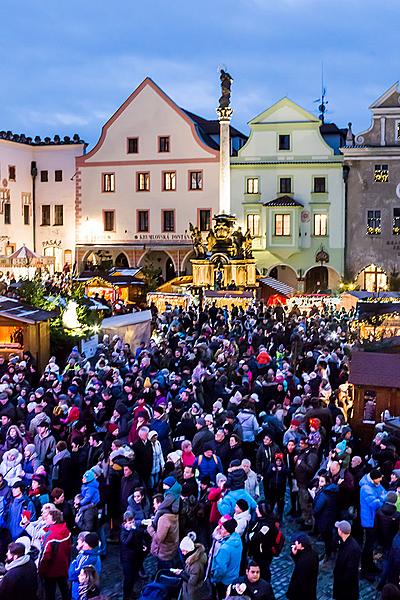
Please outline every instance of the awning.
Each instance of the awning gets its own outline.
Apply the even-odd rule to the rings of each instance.
[[[261,283],[270,287],[277,292],[285,296],[289,297],[297,291],[292,287],[287,284],[280,281],[272,277],[264,277],[259,280]]]

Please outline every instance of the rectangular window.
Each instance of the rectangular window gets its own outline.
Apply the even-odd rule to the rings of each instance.
[[[364,399],[363,422],[368,423],[375,424],[376,422],[377,403],[377,399],[375,390],[364,390]]]
[[[30,223],[30,206],[28,205],[24,205],[23,208],[23,215],[24,225],[29,225]]]
[[[138,153],[138,137],[131,137],[133,138],[128,138],[127,143],[127,153],[131,154],[135,154]]]
[[[4,224],[6,225],[10,225],[11,223],[11,204],[8,202],[7,201],[4,205]]]
[[[374,168],[374,182],[379,182],[384,183],[389,182],[389,173],[388,164],[376,164]]]
[[[324,177],[315,177],[314,180],[313,192],[316,193],[325,193],[326,191],[326,178]]]
[[[189,174],[189,189],[192,190],[202,190],[203,188],[203,175],[202,171],[190,171]]]
[[[291,214],[275,214],[275,219],[274,236],[291,236]]]
[[[399,209],[398,207],[393,209],[393,224],[392,231],[393,235],[400,235],[400,207]]]
[[[138,172],[137,175],[137,191],[150,191],[150,173],[148,172]]]
[[[172,172],[163,172],[163,191],[175,191],[176,189],[176,172],[174,171]]]
[[[40,181],[43,182],[48,182],[48,170],[41,170],[40,173]]]
[[[138,210],[137,213],[137,231],[140,232],[149,232],[149,210]]]
[[[63,224],[63,205],[55,205],[54,210],[54,225],[57,226],[62,226]]]
[[[63,178],[63,174],[62,170],[55,170],[55,182],[62,182]]]
[[[327,218],[328,220],[327,214],[323,213],[319,214],[314,214],[314,235],[317,236],[326,236],[327,234]]]
[[[367,235],[381,235],[381,210],[367,210]]]
[[[170,137],[168,136],[160,136],[159,139],[159,152],[169,152],[170,150]]]
[[[290,177],[281,177],[279,180],[279,193],[285,194],[292,193],[292,181]]]
[[[247,217],[247,228],[250,232],[253,238],[254,237],[260,237],[261,233],[261,218],[259,214],[248,214]]]
[[[8,168],[8,177],[9,181],[15,182],[16,180],[16,166],[13,165],[9,165]]]
[[[174,232],[175,230],[175,211],[173,210],[162,210],[162,231],[165,232]]]
[[[42,214],[41,225],[44,226],[50,226],[50,205],[42,205]]]
[[[102,176],[102,191],[105,192],[114,192],[115,190],[115,174],[113,173],[103,173]]]
[[[279,137],[279,150],[290,150],[290,135],[286,134],[280,134]]]
[[[258,194],[259,192],[259,178],[255,177],[250,177],[246,179],[246,193],[249,194]]]
[[[211,228],[211,210],[209,209],[200,209],[199,212],[199,228],[201,232],[205,232],[210,230]]]
[[[113,210],[104,210],[103,213],[104,227],[104,231],[109,232],[110,232],[114,231],[115,227],[115,211]]]

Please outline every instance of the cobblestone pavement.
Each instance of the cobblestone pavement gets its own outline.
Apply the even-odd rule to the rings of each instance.
[[[295,521],[285,516],[285,524],[283,528],[285,534],[286,540],[285,546],[280,556],[274,559],[271,566],[272,578],[272,583],[277,600],[284,600],[293,567],[293,562],[290,556],[290,539],[292,534],[298,531]],[[107,553],[107,557],[103,563],[102,582],[102,593],[111,600],[118,600],[122,599],[122,574],[119,562],[119,550],[117,545],[109,545]],[[332,565],[324,568],[320,568],[318,583],[318,600],[332,600]],[[375,600],[377,597],[376,586],[372,585],[362,578],[360,584],[360,600]],[[150,579],[155,576],[154,564],[151,558],[145,560],[145,570]],[[320,556],[323,556],[323,543],[317,540],[315,546]]]

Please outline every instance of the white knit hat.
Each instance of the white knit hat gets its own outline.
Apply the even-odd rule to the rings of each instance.
[[[180,543],[180,547],[179,545],[181,551],[192,552],[195,548],[194,540],[196,539],[196,536],[194,532],[189,532],[187,536],[184,537]]]

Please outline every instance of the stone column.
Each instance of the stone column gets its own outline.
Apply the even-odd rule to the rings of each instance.
[[[230,125],[231,117],[233,113],[233,109],[229,107],[224,108],[220,107],[215,110],[217,110],[220,126],[220,167],[219,190],[219,214],[230,214]]]

